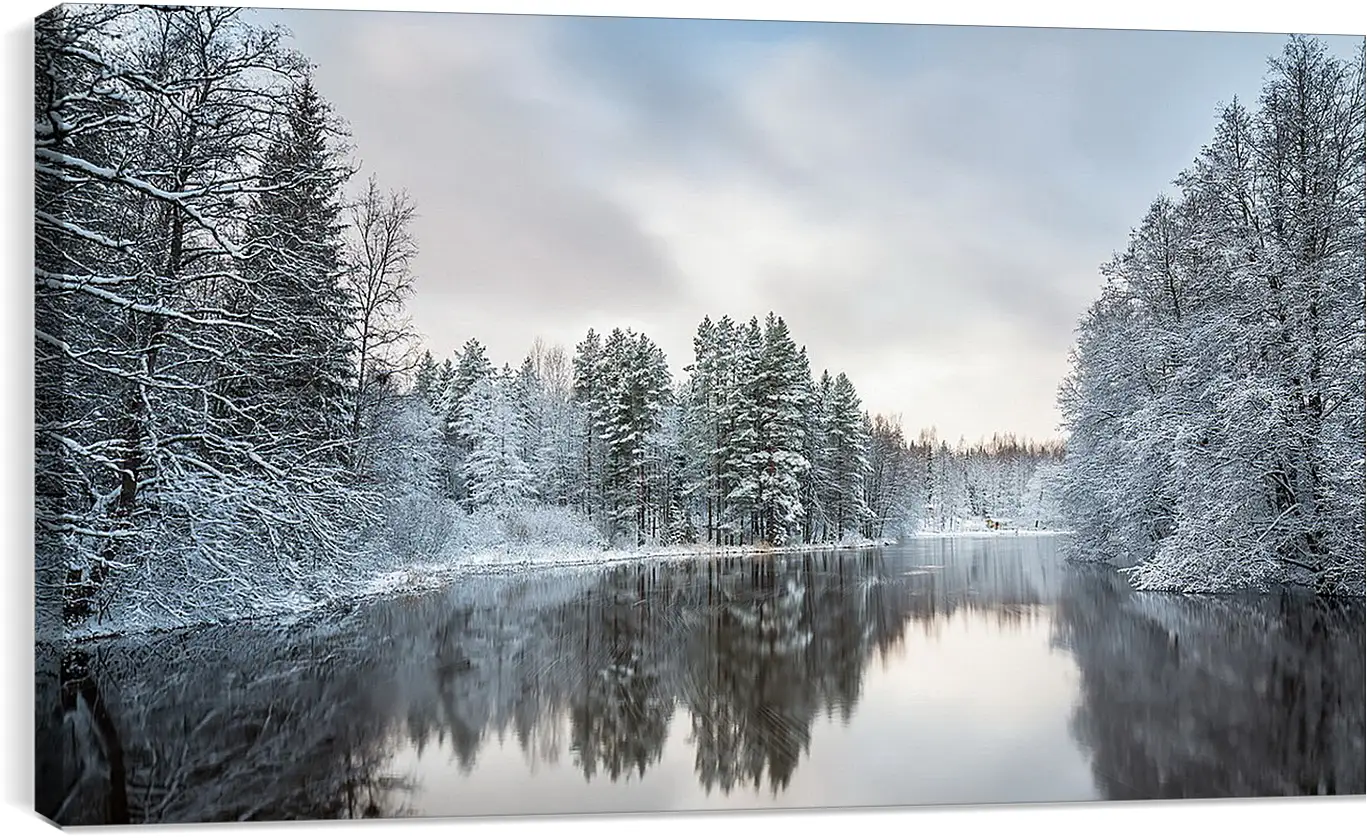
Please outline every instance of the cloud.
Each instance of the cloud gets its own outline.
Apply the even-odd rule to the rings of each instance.
[[[1097,268],[1207,137],[1218,98],[1255,89],[1264,59],[1280,42],[1270,37],[1044,30],[296,11],[286,15],[304,51],[317,61],[319,86],[351,121],[359,156],[386,184],[409,188],[422,214],[414,320],[440,355],[477,336],[498,359],[516,363],[536,335],[572,347],[589,327],[645,330],[666,350],[676,373],[691,360],[691,336],[701,316],[782,314],[816,366],[848,371],[871,409],[901,414],[912,428],[936,424],[945,436],[977,438],[1001,430],[1048,436],[1058,423],[1053,401],[1077,319],[1098,288]]]
[[[867,71],[825,43],[801,41],[775,47],[731,93],[729,135],[749,138],[727,163],[703,173],[662,159],[644,170],[623,172],[614,193],[663,242],[693,300],[714,314],[780,310],[819,367],[843,368],[855,378],[870,406],[917,422],[937,412],[983,435],[988,425],[964,420],[976,412],[1009,427],[1024,408],[1031,433],[1053,433],[1053,393],[1077,315],[1094,287],[1067,269],[1079,250],[1044,211],[1028,212],[1030,185],[961,160],[953,150],[965,123],[943,119],[949,100],[974,109],[984,125],[1016,124],[1033,143],[1061,145],[1062,106],[1038,109],[1023,95],[987,96],[997,79],[964,75],[952,83],[941,73],[889,76]],[[1042,355],[1054,359],[1043,382],[1036,373]],[[1006,381],[1041,385],[1028,394]],[[1059,62],[1045,62],[1049,73],[1062,73]]]
[[[288,21],[305,50],[316,59],[319,86],[351,124],[357,156],[391,188],[407,188],[420,211],[415,230],[421,248],[413,319],[440,355],[475,335],[515,362],[538,331],[547,332],[567,313],[600,305],[652,310],[669,306],[675,281],[668,261],[629,211],[601,193],[576,146],[592,146],[597,133],[611,133],[611,116],[591,98],[575,94],[553,67],[554,39],[545,19],[450,15],[346,14],[325,32],[311,28],[317,13],[295,12]]]

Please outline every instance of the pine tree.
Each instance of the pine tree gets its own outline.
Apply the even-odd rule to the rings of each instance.
[[[770,313],[765,322],[763,341],[749,386],[753,404],[750,420],[754,434],[752,448],[745,459],[748,470],[740,495],[753,503],[757,537],[767,544],[784,544],[799,533],[802,516],[801,485],[810,465],[805,455],[805,434],[806,384],[810,374],[804,363],[805,357],[796,347],[783,320]]]
[[[437,406],[440,406],[445,397],[446,392],[454,378],[455,374],[455,368],[450,358],[443,360],[438,373],[436,381],[436,385],[434,389],[437,397]]]
[[[532,357],[528,354],[512,379],[512,397],[520,457],[528,464],[536,463],[546,430],[545,401],[544,386],[537,371]]]
[[[681,391],[680,402],[684,409],[681,419],[681,434],[685,455],[685,482],[684,493],[687,503],[697,505],[701,511],[704,538],[710,543],[716,539],[720,505],[716,459],[720,399],[718,375],[719,350],[717,326],[706,315],[698,327],[693,341],[695,361],[684,369],[687,376]]]
[[[341,188],[351,173],[341,164],[329,107],[306,78],[293,90],[286,122],[267,151],[259,178],[263,189],[254,198],[247,253],[241,270],[251,281],[235,308],[269,329],[237,372],[224,380],[226,397],[247,405],[248,434],[267,443],[292,449],[300,456],[341,462],[345,457],[355,383],[351,360],[352,344],[348,335],[352,302],[341,286]]]
[[[807,415],[807,455],[810,465],[807,482],[808,513],[807,538],[814,541],[825,541],[830,537],[836,490],[836,452],[832,445],[832,410],[833,380],[827,370],[823,370],[819,380],[811,385],[811,398]]]
[[[685,491],[687,466],[682,429],[684,410],[680,393],[673,393],[668,398],[662,410],[658,427],[647,436],[646,458],[647,478],[651,502],[649,506],[648,534],[653,541],[666,543],[680,543],[693,540],[693,524],[689,513]]]
[[[737,453],[731,445],[740,425],[740,411],[743,398],[742,386],[746,373],[742,350],[742,328],[725,314],[716,323],[714,338],[710,346],[713,359],[712,381],[711,442],[713,447],[709,455],[715,498],[715,535],[718,543],[738,543],[743,532],[730,495],[737,479],[731,464]]]
[[[649,480],[647,439],[659,428],[663,409],[671,400],[670,377],[663,352],[646,335],[615,328],[603,345],[603,378],[598,431],[605,446],[604,495],[611,532],[616,535],[633,537],[637,544],[643,543],[648,532],[653,487]]]
[[[602,428],[605,417],[606,391],[606,373],[602,340],[594,330],[590,328],[584,340],[577,345],[573,361],[573,398],[579,409],[581,424],[577,434],[581,473],[583,477],[578,503],[583,512],[606,528],[603,493],[606,454]]]
[[[495,372],[482,343],[472,338],[463,347],[443,394],[439,410],[447,435],[447,474],[452,498],[471,508],[471,494],[469,476],[466,469],[466,461],[473,449],[473,439],[465,434],[467,410],[465,401],[475,384],[492,376]]]
[[[864,495],[864,485],[868,467],[868,442],[860,400],[850,379],[842,371],[835,378],[831,386],[829,439],[832,453],[833,493],[829,502],[836,538],[859,532],[870,516]]]
[[[727,515],[723,522],[737,538],[754,537],[760,529],[758,522],[761,487],[756,471],[756,459],[760,452],[759,422],[760,418],[759,368],[764,346],[763,332],[757,318],[753,318],[740,330],[733,360],[728,366],[729,377],[725,386],[726,398],[722,410],[719,446],[722,484],[726,491]]]
[[[449,422],[458,423],[460,414],[462,400],[477,382],[493,375],[494,369],[487,356],[486,349],[478,340],[472,338],[467,341],[459,352],[457,364],[452,367],[443,393],[441,407]]]
[[[418,364],[414,380],[414,392],[422,397],[430,409],[435,410],[440,393],[438,389],[440,374],[440,368],[436,363],[430,350],[425,350]]]

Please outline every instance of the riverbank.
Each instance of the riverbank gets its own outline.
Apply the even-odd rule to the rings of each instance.
[[[60,638],[39,637],[48,642],[82,643],[135,635],[163,633],[237,622],[271,620],[284,624],[324,611],[374,599],[437,590],[467,578],[497,576],[506,577],[534,571],[596,567],[650,560],[701,560],[734,557],[868,549],[893,544],[889,538],[818,544],[806,544],[776,547],[759,545],[719,546],[702,544],[599,550],[560,546],[525,546],[493,548],[440,560],[410,563],[404,567],[376,573],[343,590],[282,590],[277,595],[264,594],[248,607],[227,607],[201,619],[177,619],[168,614],[161,617],[143,614],[140,619],[93,621],[63,632]]]
[[[949,538],[961,539],[978,538],[1040,537],[1049,537],[1072,536],[1075,532],[1068,530],[1034,529],[1008,529],[1004,528],[997,530],[963,530],[941,531],[922,531],[907,537],[915,540]]]
[[[598,550],[578,545],[527,545],[487,547],[459,555],[446,555],[439,559],[413,562],[366,576],[343,588],[313,589],[284,588],[277,592],[263,592],[253,602],[216,608],[201,619],[184,619],[171,614],[140,614],[119,619],[98,620],[64,631],[60,638],[46,637],[49,642],[81,643],[133,635],[171,632],[236,622],[271,620],[285,625],[321,612],[373,599],[434,591],[471,577],[508,577],[536,571],[570,570],[642,561],[681,561],[818,552],[838,552],[895,545],[895,539],[852,539],[841,542],[778,546],[752,545],[723,546],[696,544]],[[1037,530],[960,530],[940,532],[920,532],[906,536],[910,540],[954,539],[985,539],[1068,535],[1067,531]]]

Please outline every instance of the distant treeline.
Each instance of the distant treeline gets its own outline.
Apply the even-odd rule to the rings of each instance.
[[[925,431],[917,440],[906,439],[899,419],[869,414],[846,373],[812,372],[805,347],[797,346],[783,318],[771,313],[762,320],[704,319],[695,332],[693,360],[681,381],[673,381],[663,351],[644,334],[615,328],[605,338],[591,329],[572,354],[538,341],[518,368],[496,368],[477,339],[440,364],[428,352],[419,365],[415,387],[443,433],[437,455],[443,466],[443,491],[469,511],[488,506],[538,503],[574,509],[592,518],[604,534],[622,543],[786,544],[897,537],[916,530],[980,527],[987,518],[1033,528],[1058,524],[1051,479],[1064,453],[1060,442],[1032,443],[1007,436],[974,446],[953,447]]]

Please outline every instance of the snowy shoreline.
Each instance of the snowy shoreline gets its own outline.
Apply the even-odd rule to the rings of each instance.
[[[919,532],[909,536],[907,540],[925,540],[951,538],[981,538],[1067,536],[1073,536],[1076,532],[1069,530],[1025,529],[1013,529],[995,530],[962,530],[938,532],[932,531]]]
[[[286,593],[271,603],[244,613],[226,614],[199,621],[160,621],[145,625],[117,626],[101,622],[64,631],[55,642],[80,644],[123,637],[169,633],[232,623],[272,620],[284,626],[318,612],[381,598],[438,590],[466,577],[508,576],[531,571],[602,567],[639,561],[701,559],[866,549],[888,545],[886,540],[836,544],[802,545],[786,547],[684,545],[640,550],[566,551],[544,548],[488,549],[465,555],[453,561],[416,563],[407,567],[378,574],[342,594],[314,596],[298,591]],[[53,642],[53,638],[39,637],[37,642]]]
[[[603,567],[642,561],[708,560],[722,558],[776,556],[814,552],[838,552],[896,546],[893,538],[845,542],[778,546],[741,545],[737,546],[683,545],[625,550],[601,550],[538,548],[486,549],[449,561],[425,562],[378,574],[343,593],[315,596],[299,591],[285,593],[273,602],[245,613],[229,614],[198,621],[169,621],[123,627],[98,623],[64,631],[57,642],[81,644],[124,637],[170,633],[226,624],[269,620],[285,626],[325,611],[392,596],[408,595],[438,590],[467,577],[510,576],[526,572]],[[1065,531],[1043,530],[962,530],[939,532],[920,532],[906,536],[906,541],[1069,535]]]

